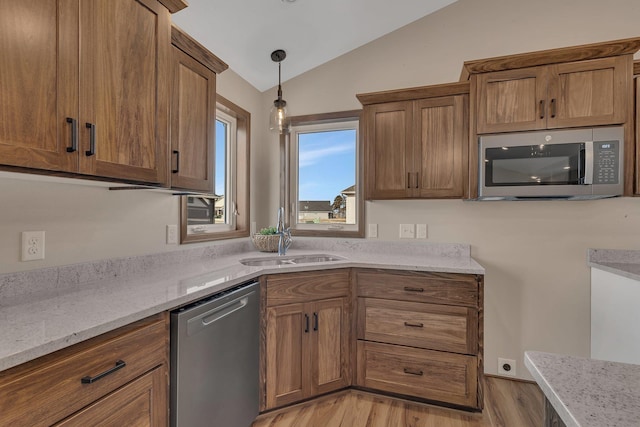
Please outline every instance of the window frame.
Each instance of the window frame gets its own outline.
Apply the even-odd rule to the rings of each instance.
[[[285,216],[288,220],[287,226],[291,227],[292,235],[297,236],[322,237],[340,237],[361,238],[365,236],[364,224],[365,220],[365,209],[363,185],[363,131],[362,110],[346,111],[289,117],[290,131],[280,136],[281,148],[281,159],[285,172],[281,180],[281,206],[285,206]],[[297,200],[297,181],[297,161],[294,157],[298,150],[293,147],[297,144],[294,140],[296,133],[295,128],[308,127],[308,129],[319,129],[317,125],[323,125],[322,130],[330,131],[330,127],[323,127],[328,125],[335,124],[337,130],[341,130],[340,125],[344,123],[358,121],[356,144],[356,224],[348,229],[337,229],[329,225],[313,229],[314,225],[308,224],[300,227],[297,221],[298,208],[296,206]]]
[[[249,236],[249,195],[250,125],[251,117],[250,113],[220,95],[216,95],[216,120],[220,114],[224,121],[226,115],[234,120],[236,124],[227,130],[235,133],[235,147],[231,146],[226,151],[227,155],[226,164],[227,170],[231,172],[226,174],[232,178],[225,185],[226,197],[230,196],[231,203],[225,202],[225,208],[230,224],[207,225],[204,232],[189,233],[187,202],[189,195],[181,195],[180,219],[181,227],[180,244],[245,237]],[[191,196],[211,196],[207,194],[191,194]]]

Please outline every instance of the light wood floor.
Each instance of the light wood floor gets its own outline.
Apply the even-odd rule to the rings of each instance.
[[[534,384],[487,376],[485,384],[485,410],[481,413],[472,413],[401,400],[353,390],[344,391],[284,409],[262,415],[253,423],[253,427],[538,427],[542,425],[543,411],[543,396],[538,386]]]

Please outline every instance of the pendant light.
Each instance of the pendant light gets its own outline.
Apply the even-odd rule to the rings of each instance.
[[[280,133],[286,133],[288,130],[286,105],[286,101],[282,99],[281,78],[281,63],[286,57],[286,52],[281,49],[271,52],[271,60],[278,63],[278,85],[277,98],[273,103],[270,114],[270,130],[279,132]]]

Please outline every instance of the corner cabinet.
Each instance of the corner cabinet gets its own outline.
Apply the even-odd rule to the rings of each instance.
[[[350,345],[349,274],[349,270],[335,270],[327,272],[290,273],[263,277],[262,282],[264,292],[262,326],[261,411],[278,407],[332,391],[351,386]]]
[[[126,425],[166,426],[168,421],[168,372],[168,315],[160,314],[7,370],[0,373],[0,425],[59,426]]]
[[[357,353],[356,386],[371,390],[384,392],[473,409],[482,409],[483,303],[482,276],[459,274],[356,269],[354,274],[357,299]]]
[[[64,172],[129,181],[162,185],[167,183],[169,123],[169,88],[170,19],[168,10],[156,0],[75,0],[63,1],[8,0],[0,3],[0,16],[4,17],[0,32],[0,61],[4,64],[0,88],[0,163],[7,166]]]
[[[627,105],[632,55],[627,55],[598,59],[477,74],[477,134],[571,127],[622,124],[627,120]]]
[[[367,199],[447,198],[462,198],[465,193],[465,183],[467,176],[468,100],[469,85],[465,83],[453,84],[357,95],[364,107],[364,144],[365,157],[364,169]]]
[[[170,183],[172,188],[197,191],[208,193],[214,193],[214,172],[216,105],[216,74],[225,70],[228,66],[196,41],[174,25],[171,30],[172,48],[171,132],[171,176]]]

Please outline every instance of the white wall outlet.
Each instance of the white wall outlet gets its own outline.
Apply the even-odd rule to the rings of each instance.
[[[250,224],[250,235],[252,235],[256,234],[257,225],[255,221],[252,221]]]
[[[40,260],[45,258],[45,231],[26,231],[21,233],[22,244],[21,245],[21,260],[24,261]]]
[[[169,244],[177,244],[178,242],[178,232],[177,225],[173,224],[175,225],[167,225],[166,228],[166,243]]]
[[[399,237],[402,238],[409,238],[411,239],[415,238],[415,224],[400,224],[400,230]]]
[[[498,369],[497,371],[498,375],[510,376],[515,377],[516,375],[516,361],[512,359],[498,358]]]
[[[368,237],[371,238],[377,238],[378,236],[378,225],[376,224],[368,224]]]
[[[417,224],[416,227],[416,238],[421,239],[426,239],[427,237],[427,224]]]

